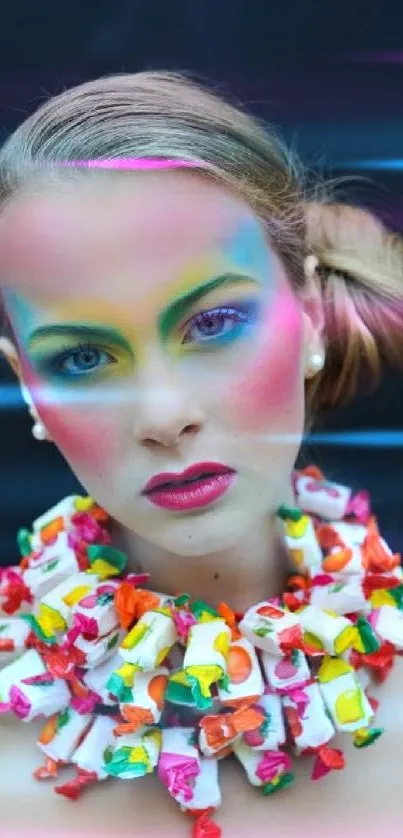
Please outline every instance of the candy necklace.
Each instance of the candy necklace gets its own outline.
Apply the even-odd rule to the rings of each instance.
[[[57,793],[75,800],[87,785],[112,777],[133,780],[153,771],[183,811],[194,816],[193,837],[222,835],[211,815],[222,801],[218,778],[220,760],[233,753],[251,783],[267,796],[293,783],[292,756],[311,754],[313,780],[344,767],[343,752],[331,745],[337,731],[349,733],[358,749],[373,743],[383,731],[373,725],[376,702],[367,694],[371,676],[383,682],[403,647],[403,575],[398,554],[393,554],[380,535],[365,491],[354,496],[349,488],[325,481],[319,469],[311,467],[293,474],[296,506],[277,510],[297,573],[290,577],[283,596],[255,604],[240,616],[224,602],[215,609],[184,594],[173,597],[145,589],[148,576],[125,572],[126,555],[111,546],[108,515],[89,497],[70,496],[33,523],[32,530],[19,530],[18,539],[22,560],[19,566],[0,570],[0,608],[7,616],[0,623],[0,712],[12,712],[23,721],[46,718],[38,743],[45,762],[34,774],[39,779],[59,776],[66,764],[76,766],[76,779],[55,786]]]

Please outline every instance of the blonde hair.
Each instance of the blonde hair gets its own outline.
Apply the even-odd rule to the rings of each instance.
[[[296,292],[305,285],[304,258],[309,251],[314,251],[327,272],[322,284],[327,322],[326,328],[328,357],[323,372],[307,384],[308,414],[326,404],[337,404],[345,395],[352,396],[358,383],[358,372],[364,360],[375,375],[379,372],[379,342],[399,363],[403,354],[397,327],[402,296],[400,248],[374,219],[373,224],[377,232],[376,264],[368,258],[356,224],[356,210],[352,210],[350,221],[344,211],[310,202],[303,167],[277,135],[241,109],[183,75],[159,72],[142,72],[109,76],[80,85],[50,99],[20,125],[5,143],[0,153],[0,207],[28,189],[50,187],[60,179],[83,177],[83,170],[61,165],[69,162],[131,158],[166,158],[188,162],[201,169],[201,174],[213,178],[248,203],[262,221],[273,246],[280,257]],[[102,176],[101,172],[85,169],[85,176]],[[356,231],[347,247],[350,223]],[[393,338],[387,339],[387,330],[393,322]]]

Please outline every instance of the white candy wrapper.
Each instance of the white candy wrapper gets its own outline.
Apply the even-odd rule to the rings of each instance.
[[[88,669],[95,667],[102,663],[106,662],[110,657],[114,655],[124,635],[124,630],[119,629],[115,629],[107,635],[92,641],[84,639],[83,635],[78,636],[74,642],[74,647],[83,652],[86,660],[84,666]]]
[[[312,605],[308,605],[298,612],[299,617],[304,633],[304,640],[311,645],[320,650],[324,650],[330,655],[339,655],[352,646],[355,641],[357,633],[355,628],[351,621],[345,617],[326,613],[322,610]]]
[[[372,612],[370,622],[376,633],[381,640],[390,642],[399,650],[403,650],[403,612],[394,606],[384,605]]]
[[[308,571],[312,576],[320,571],[323,556],[322,551],[318,543],[312,520],[309,516],[304,515],[298,520],[286,519],[283,523],[286,544],[291,556],[293,563],[298,571]]]
[[[120,580],[109,579],[99,584],[88,593],[83,596],[72,608],[72,626],[81,626],[81,620],[90,621],[94,626],[96,637],[104,636],[119,626],[119,620],[117,612],[114,605],[114,596],[116,591],[120,584]]]
[[[189,632],[187,646],[184,658],[183,669],[192,684],[192,691],[197,706],[201,709],[211,706],[212,699],[210,691],[212,684],[216,683],[226,675],[227,658],[231,639],[231,631],[223,619],[214,619],[209,621],[193,625]]]
[[[218,780],[218,761],[214,758],[200,757],[200,771],[195,780],[192,800],[181,807],[184,811],[202,811],[210,808],[215,809],[219,807],[221,803],[221,792]]]
[[[280,696],[273,693],[264,693],[256,704],[256,709],[264,711],[265,716],[265,720],[261,726],[254,731],[248,731],[243,734],[243,741],[251,748],[258,751],[267,750],[277,750],[285,743],[286,737],[282,703]]]
[[[175,624],[172,618],[169,608],[162,608],[146,612],[143,616],[127,634],[119,649],[122,659],[146,671],[151,671],[160,665],[168,654],[172,647],[177,641],[177,634]]]
[[[295,478],[294,487],[297,505],[305,512],[312,514],[331,520],[340,520],[344,518],[352,494],[351,489],[345,486],[338,484],[320,480],[301,474],[296,474]]]
[[[0,668],[14,660],[22,654],[26,647],[25,645],[30,633],[30,628],[28,624],[25,620],[18,618],[0,618]]]
[[[274,690],[282,692],[293,689],[308,682],[311,678],[311,675],[307,659],[303,652],[295,649],[290,656],[279,658],[263,651],[261,658],[262,666],[269,686]]]
[[[131,690],[132,695],[130,701],[126,701],[120,704],[120,711],[124,720],[128,723],[134,724],[137,722],[139,728],[145,725],[157,724],[160,720],[165,701],[164,697],[168,680],[169,670],[164,667],[160,667],[152,672],[136,672]]]
[[[263,788],[267,793],[290,784],[293,778],[290,772],[291,762],[287,754],[279,750],[273,750],[261,751],[253,749],[247,745],[243,740],[232,747],[235,755],[243,767],[250,783],[254,786]]]
[[[218,698],[223,705],[234,705],[249,698],[260,697],[264,690],[264,683],[258,658],[254,647],[251,642],[244,637],[241,637],[230,644],[226,664],[226,675],[223,686],[219,685],[218,690]]]
[[[44,547],[41,553],[37,559],[33,559],[23,574],[23,578],[25,583],[30,589],[35,598],[42,598],[65,580],[69,579],[74,575],[79,572],[79,565],[75,551],[68,544],[68,536],[66,532],[61,532],[54,543],[48,546]]]
[[[46,756],[56,762],[69,762],[81,739],[89,730],[93,720],[93,716],[80,714],[68,706],[62,713],[56,714],[50,718],[43,728],[37,741],[37,745]]]
[[[111,719],[106,716],[97,716],[94,721],[88,732],[81,743],[76,749],[70,758],[70,762],[76,765],[79,769],[96,773],[98,780],[105,780],[108,776],[104,768],[107,748],[111,748],[116,740],[113,731],[116,723]]]
[[[82,598],[86,597],[94,591],[99,582],[99,575],[89,572],[80,572],[64,580],[42,598],[37,618],[39,623],[49,621],[51,627],[53,619],[55,622],[55,630],[62,630],[71,625],[72,619],[71,615],[74,607]]]
[[[35,520],[32,526],[33,534],[39,536],[42,531],[56,520],[62,518],[66,529],[71,528],[72,519],[76,513],[80,510],[80,506],[84,503],[88,505],[87,499],[77,495],[71,495],[66,497],[61,501]],[[32,549],[37,549],[34,545]]]
[[[279,657],[286,654],[288,648],[293,648],[302,642],[302,630],[299,618],[295,613],[288,612],[284,609],[268,602],[263,601],[249,608],[239,626],[241,633],[256,647]]]
[[[337,730],[345,732],[354,732],[369,725],[374,716],[374,712],[356,675],[352,666],[343,660],[335,658],[328,658],[323,661],[318,673],[319,687],[328,712]]]
[[[3,710],[9,709],[21,720],[28,722],[43,716],[47,717],[66,708],[71,700],[70,692],[64,681],[52,679],[36,650],[31,649],[27,651],[20,657],[12,663],[0,670],[0,704],[4,705]],[[26,683],[26,679],[36,679],[33,683]]]
[[[303,705],[287,695],[283,699],[283,704],[297,753],[299,754],[310,748],[317,748],[329,742],[335,734],[335,729],[326,711],[326,707],[318,684],[313,683],[303,687],[303,692],[306,696],[306,701]]]
[[[106,705],[117,705],[116,698],[111,695],[107,687],[107,683],[110,677],[123,663],[121,656],[115,652],[112,656],[94,668],[86,670],[83,676],[83,682],[90,690],[98,695],[101,702]]]
[[[194,797],[195,782],[201,771],[201,758],[198,749],[195,744],[196,737],[194,728],[174,727],[162,730],[162,742],[158,765],[158,775],[160,780],[167,789],[172,797],[181,805],[185,807],[193,801]]]
[[[350,614],[357,612],[364,615],[368,614],[371,609],[370,604],[366,598],[363,591],[361,579],[352,578],[344,581],[336,581],[326,585],[318,586],[313,586],[311,593],[311,605],[325,610],[332,611],[340,615]]]
[[[153,772],[158,762],[161,746],[161,732],[156,727],[151,729],[139,731],[118,737],[110,750],[103,768],[109,776],[115,776],[121,779],[133,779]]]

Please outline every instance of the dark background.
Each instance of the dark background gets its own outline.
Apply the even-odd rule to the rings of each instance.
[[[48,95],[85,80],[108,73],[155,69],[186,70],[236,96],[253,112],[280,127],[287,139],[293,142],[309,166],[320,166],[328,175],[352,174],[349,192],[353,199],[377,211],[392,228],[403,232],[403,8],[401,1],[337,0],[145,0],[97,1],[39,2],[17,1],[3,6],[0,33],[0,141]],[[31,423],[4,363],[0,367],[0,565],[16,562],[15,532],[64,495],[80,488],[54,446],[33,441],[30,432]],[[343,444],[310,447],[309,452],[327,471],[330,477],[358,487],[369,487],[386,536],[393,548],[403,550],[402,494],[403,448],[399,440],[392,445],[381,444],[376,436],[360,445],[349,445],[345,435]],[[353,432],[388,430],[403,431],[403,375],[386,370],[382,384],[372,396],[359,397],[348,409],[335,412],[323,421],[321,431]]]

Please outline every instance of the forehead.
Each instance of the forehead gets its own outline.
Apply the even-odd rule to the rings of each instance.
[[[169,171],[109,175],[38,194],[22,196],[9,204],[0,218],[0,284],[21,295],[67,298],[85,296],[107,299],[113,295],[114,300],[122,302],[136,290],[153,294],[176,285],[199,280],[225,263],[231,263],[245,269],[258,269],[267,252],[265,237],[259,221],[247,206],[216,183],[196,173]]]

